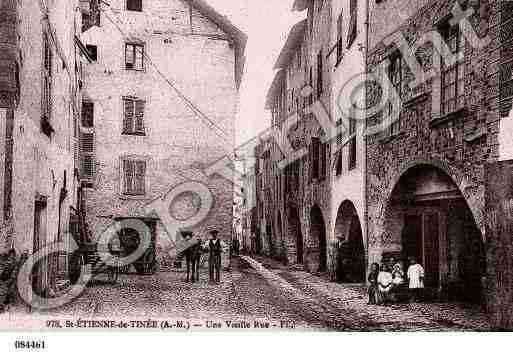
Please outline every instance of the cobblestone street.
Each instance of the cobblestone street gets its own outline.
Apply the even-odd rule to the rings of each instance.
[[[276,330],[297,329],[379,331],[399,330],[404,331],[461,331],[489,329],[484,314],[475,308],[464,308],[455,304],[407,304],[388,307],[367,305],[364,285],[340,285],[303,271],[293,271],[268,260],[262,262],[246,257],[232,259],[231,270],[223,275],[220,285],[209,284],[206,271],[201,272],[200,283],[193,284],[184,282],[184,274],[179,272],[159,273],[153,276],[122,275],[116,285],[107,285],[99,281],[87,289],[83,296],[62,308],[49,313],[51,317],[63,320],[67,318],[81,318],[87,320],[122,319],[133,320],[187,320],[197,325],[194,329],[206,329],[215,323],[222,323],[221,329],[230,329],[226,321],[251,323],[251,329],[255,329],[255,322]]]

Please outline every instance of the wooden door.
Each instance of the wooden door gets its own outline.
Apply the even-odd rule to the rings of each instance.
[[[406,214],[402,235],[402,241],[403,257],[407,258],[410,257],[415,257],[419,262],[423,262],[423,255],[422,232],[422,216],[416,213]]]
[[[439,242],[439,213],[435,212],[428,212],[423,214],[423,258],[425,274],[425,286],[435,288],[439,286],[440,273]]]

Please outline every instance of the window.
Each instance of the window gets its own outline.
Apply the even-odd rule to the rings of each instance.
[[[95,144],[94,132],[80,132],[80,143],[81,165],[81,178],[86,181],[90,181],[93,179],[95,172],[95,156],[94,152]]]
[[[357,146],[356,139],[356,120],[352,116],[349,120],[349,137],[351,138],[349,143],[348,152],[349,150],[348,157],[348,169],[351,170],[355,168],[356,166],[356,162],[357,158],[356,153],[356,144]]]
[[[323,57],[322,50],[320,50],[317,57],[317,96],[318,98],[322,95],[323,91]]]
[[[298,161],[293,162],[293,163],[286,167],[285,174],[286,172],[285,185],[285,191],[286,193],[290,193],[292,191],[297,191],[299,186],[299,182],[300,162]]]
[[[52,66],[53,56],[50,41],[47,34],[44,34],[43,39],[43,56],[42,79],[42,96],[41,131],[47,135],[47,136],[51,136],[51,133],[54,131],[51,125],[52,92]]]
[[[442,65],[441,88],[441,114],[447,114],[453,112],[464,107],[464,64],[460,62],[456,62],[453,66],[447,66],[444,62]],[[465,44],[465,40],[460,31],[458,25],[450,27],[448,26],[444,29],[442,29],[443,36],[446,43],[449,47],[452,53],[456,54],[464,51]]]
[[[337,20],[337,59],[336,63],[337,65],[341,62],[343,55],[343,12],[341,12]]]
[[[390,65],[388,71],[389,78],[392,85],[395,90],[398,97],[400,100],[402,97],[402,59],[399,53],[394,53],[390,59]],[[400,110],[394,108],[394,104],[399,105],[396,101],[390,100],[388,104],[388,110],[386,115],[391,118],[392,122],[390,125],[389,131],[390,135],[394,135],[400,132],[401,128],[401,117]]]
[[[320,151],[321,143],[319,138],[315,137],[314,136],[311,140],[310,163],[311,161],[311,179],[315,179],[319,178],[320,167],[319,165],[320,155]]]
[[[318,11],[321,11],[323,6],[324,0],[318,0]]]
[[[336,157],[336,164],[335,166],[336,176],[338,176],[342,174],[343,165],[342,160],[342,148],[337,152]]]
[[[127,135],[138,135],[145,136],[144,116],[145,106],[145,101],[138,99],[130,97],[124,97],[123,100],[124,109],[123,126],[122,134]]]
[[[328,143],[322,143],[320,146],[320,174],[319,178],[322,179],[326,179],[327,165],[328,145]]]
[[[90,102],[83,102],[82,105],[82,113],[81,117],[82,127],[90,128],[94,127],[94,103]]]
[[[138,70],[140,71],[144,69],[144,45],[138,44],[134,44],[126,43],[125,46],[125,68],[128,70]]]
[[[127,0],[127,10],[132,11],[142,11],[142,0]]]
[[[123,194],[126,195],[137,196],[146,194],[146,161],[142,160],[123,159]]]
[[[95,45],[86,45],[86,48],[88,52],[91,59],[92,60],[96,62],[97,60],[97,46]]]
[[[357,0],[350,0],[350,19],[347,38],[347,43],[346,47],[349,49],[356,38],[357,32]]]

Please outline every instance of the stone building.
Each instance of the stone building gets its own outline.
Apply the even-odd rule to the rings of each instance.
[[[320,101],[328,110],[331,96],[330,70],[326,60],[330,51],[331,1],[294,1],[293,11],[306,11],[307,17],[292,28],[275,65],[276,75],[267,96],[267,107],[272,113],[272,126],[287,134],[287,138],[295,150],[306,149],[306,155],[289,164],[282,170],[278,164],[284,159],[280,144],[271,139],[262,143],[256,151],[262,160],[256,168],[257,174],[264,180],[260,183],[257,176],[257,209],[261,235],[268,239],[270,253],[286,259],[288,263],[302,265],[311,272],[326,272],[331,266],[328,257],[331,236],[328,230],[331,226],[330,213],[330,149],[329,134],[324,133],[314,115],[304,110],[315,101]],[[305,92],[305,85],[310,89]]]
[[[244,170],[243,175],[243,192],[242,215],[241,214],[242,222],[242,237],[241,250],[246,253],[254,253],[256,246],[254,239],[256,235],[256,190],[255,175],[253,167],[248,170]]]
[[[504,31],[509,31],[500,24],[503,2],[491,0],[470,1],[430,0],[410,2],[387,0],[369,2],[369,51],[367,61],[370,71],[384,64],[378,78],[387,76],[401,101],[383,97],[375,82],[367,86],[368,106],[380,104],[380,110],[368,117],[367,126],[378,130],[367,136],[367,164],[368,248],[369,262],[378,262],[389,256],[404,257],[415,256],[427,271],[425,281],[430,293],[467,301],[482,302],[485,293],[491,294],[487,302],[497,306],[490,312],[502,312],[512,304],[499,290],[511,290],[511,285],[497,284],[497,253],[492,249],[497,240],[495,233],[499,224],[491,218],[486,198],[493,198],[500,190],[507,198],[511,198],[511,180],[504,176],[493,179],[492,173],[500,172],[497,168],[508,168],[511,177],[511,165],[497,161],[512,159],[504,139],[511,138],[510,125],[499,112],[500,94],[507,103],[506,91],[500,91],[500,63],[510,63],[511,51],[501,45],[501,40],[506,38]],[[386,118],[391,119],[390,125],[377,128]],[[458,16],[459,10],[469,12],[464,17]],[[450,56],[461,52],[461,58]],[[440,44],[448,44],[445,52]],[[504,211],[503,218],[512,217]],[[442,39],[439,42],[425,39]],[[420,66],[416,70],[415,59]],[[391,116],[396,110],[399,116]]]
[[[71,207],[77,208],[77,190],[80,179],[76,167],[78,129],[77,120],[80,115],[80,71],[82,60],[86,57],[80,46],[76,31],[81,25],[81,11],[78,1],[65,0],[45,1],[7,1],[0,3],[0,149],[0,215],[7,220],[12,231],[11,241],[5,245],[10,248],[15,248],[18,254],[42,254],[48,244],[64,240],[69,224]],[[33,273],[32,282],[35,292],[42,295],[50,293],[58,277],[65,276],[67,265],[66,255],[58,256],[52,254],[45,256]]]
[[[89,228],[94,229],[93,237],[97,239],[108,226],[123,219],[141,219],[151,228],[152,246],[142,259],[144,265],[137,271],[154,271],[157,265],[163,269],[172,265],[174,252],[168,252],[169,237],[160,216],[146,210],[146,205],[152,200],[165,198],[168,192],[178,184],[192,180],[206,183],[216,199],[214,205],[207,218],[189,228],[207,239],[209,229],[217,228],[227,248],[231,240],[233,208],[233,184],[220,176],[206,177],[202,172],[207,166],[233,150],[235,118],[238,101],[239,87],[243,71],[246,36],[206,3],[198,0],[115,0],[101,5],[99,23],[82,34],[83,42],[94,54],[95,62],[86,67],[84,106],[90,109],[82,124],[89,127],[89,134],[85,141],[89,151],[82,159],[82,166],[90,174],[85,196]],[[191,193],[183,193],[168,206],[173,219],[185,220],[195,214],[201,204],[198,197]],[[121,241],[133,239],[134,234],[127,231],[122,234]]]
[[[340,134],[333,136],[331,154],[332,158],[329,173],[331,181],[331,201],[330,216],[332,220],[332,227],[328,230],[333,233],[334,247],[334,279],[341,282],[365,282],[366,266],[366,220],[365,186],[366,152],[364,133],[365,122],[352,117],[351,108],[352,103],[356,103],[362,108],[364,104],[364,94],[356,92],[350,97],[345,95],[345,88],[352,78],[365,72],[365,47],[367,34],[366,17],[366,1],[339,0],[332,1],[331,50],[328,63],[332,71],[330,75],[333,88],[330,101],[332,121],[336,121]]]

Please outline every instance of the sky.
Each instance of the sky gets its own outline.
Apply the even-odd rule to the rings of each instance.
[[[236,129],[237,133],[236,144],[240,144],[252,138],[270,125],[270,116],[265,109],[265,96],[274,76],[273,66],[285,42],[291,27],[296,23],[306,17],[306,13],[291,12],[293,0],[206,0],[209,4],[222,14],[227,16],[232,23],[248,35],[245,72],[241,86],[240,103]]]

